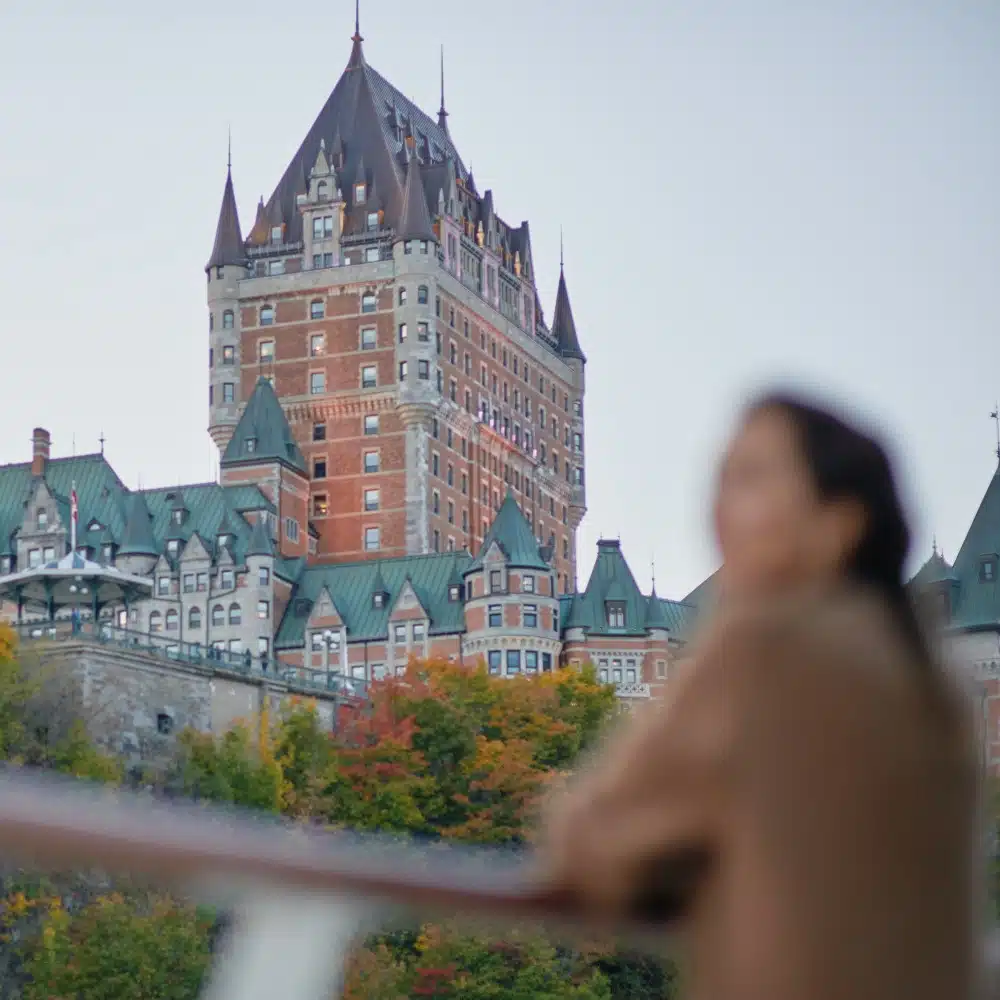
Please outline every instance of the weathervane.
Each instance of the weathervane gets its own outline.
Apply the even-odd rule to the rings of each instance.
[[[999,463],[1000,461],[1000,402],[995,407],[990,416],[994,421],[996,425],[997,437],[997,444],[996,453]]]

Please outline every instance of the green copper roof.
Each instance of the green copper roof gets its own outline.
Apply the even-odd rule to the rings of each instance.
[[[294,596],[288,605],[275,642],[275,649],[295,648],[304,645],[306,627],[312,607],[325,587],[329,592],[346,626],[349,641],[384,639],[388,634],[389,620],[394,603],[408,580],[429,616],[431,634],[456,633],[464,630],[464,608],[461,601],[448,601],[449,582],[468,565],[469,555],[463,552],[449,552],[440,554],[308,567],[303,570]],[[389,595],[382,608],[374,607],[373,594],[383,589]]]
[[[537,542],[527,521],[509,490],[487,534],[477,557],[465,571],[469,572],[482,568],[484,557],[494,542],[500,547],[510,565],[522,568],[536,569],[548,572],[551,566],[542,558]]]
[[[947,581],[959,581],[954,569],[935,548],[930,557],[912,579],[909,584],[918,588],[931,584]]]
[[[254,523],[246,552],[246,556],[273,556],[275,551],[265,517],[258,517]]]
[[[278,460],[305,475],[307,471],[305,458],[295,440],[280,403],[269,380],[261,376],[248,401],[222,457],[222,465],[257,463]]]
[[[651,629],[658,628],[666,630],[670,628],[663,604],[656,595],[654,586],[652,593],[646,600],[645,617],[645,625],[647,629]]]
[[[1000,584],[997,564],[1000,551],[1000,468],[991,479],[983,498],[955,560],[951,579],[957,581],[957,592],[952,594],[950,626],[960,628],[977,628],[1000,625]],[[983,560],[991,558],[994,562],[991,580],[986,579],[982,569]]]
[[[156,546],[153,536],[151,517],[142,493],[137,492],[128,495],[125,501],[126,517],[125,529],[120,550],[120,555],[132,555],[157,556],[160,550]]]

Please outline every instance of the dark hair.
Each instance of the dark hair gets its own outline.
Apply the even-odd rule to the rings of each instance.
[[[861,504],[867,516],[863,535],[845,567],[849,580],[875,588],[886,601],[907,642],[925,664],[932,660],[926,640],[902,580],[910,543],[910,533],[900,500],[890,462],[885,450],[877,441],[820,407],[783,393],[769,393],[750,405],[748,415],[770,410],[778,411],[789,419],[798,437],[818,494],[824,501],[853,500]]]

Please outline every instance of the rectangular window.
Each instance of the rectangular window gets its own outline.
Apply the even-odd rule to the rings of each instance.
[[[219,584],[221,590],[230,590],[234,589],[235,583],[235,575],[233,570],[224,570],[220,571]]]
[[[224,345],[222,351],[222,361],[223,365],[231,366],[235,364],[235,347],[231,345]]]
[[[321,356],[324,352],[325,338],[323,334],[313,334],[310,338],[310,355],[313,357]]]
[[[422,321],[417,323],[418,333],[418,341],[423,342],[429,342],[429,323]]]
[[[412,638],[414,643],[421,643],[425,640],[426,632],[425,627],[423,623],[415,623],[412,627]]]
[[[257,604],[257,617],[262,620],[267,620],[270,615],[270,603],[266,600],[260,600]]]
[[[326,268],[333,267],[333,252],[327,252],[323,254],[323,266]],[[345,260],[345,264],[350,262]]]
[[[377,211],[367,213],[367,226],[368,230],[377,230],[379,226],[379,214]]]
[[[499,675],[501,671],[502,661],[502,651],[498,650],[492,650],[488,652],[488,669],[490,674],[495,675]]]
[[[284,260],[270,260],[268,263],[268,272],[269,276],[276,276],[284,274],[285,268],[285,264]]]
[[[625,603],[610,601],[606,603],[606,618],[608,627],[620,629],[625,627]]]
[[[310,302],[310,320],[317,320],[325,318],[325,306],[324,302],[320,300]]]
[[[206,592],[208,589],[208,572],[199,572],[197,575],[197,580],[196,584],[198,592]]]
[[[399,372],[399,382],[405,382],[407,377],[407,370],[408,366],[406,361],[400,361],[398,366]]]
[[[527,574],[522,577],[522,592],[527,593],[535,593],[535,576]]]
[[[310,375],[310,394],[321,394],[325,392],[326,388],[325,372],[312,372]]]
[[[313,425],[312,441],[317,442],[326,441],[326,427],[324,423],[317,423]]]
[[[550,653],[542,653],[542,672],[550,672],[552,668],[552,657]]]
[[[288,539],[293,542],[297,541],[299,536],[299,522],[292,518],[285,518],[285,534]]]
[[[230,403],[234,402],[235,391],[235,387],[233,383],[223,383],[223,403]]]
[[[374,489],[366,489],[364,492],[364,508],[366,512],[378,511],[380,504],[380,490],[376,488]]]
[[[363,366],[361,370],[361,382],[362,388],[373,388],[377,386],[377,369],[375,365]]]
[[[271,362],[274,358],[274,341],[268,340],[259,342],[258,349],[259,360],[262,362]]]
[[[266,567],[259,567],[258,584],[261,587],[267,587],[270,583],[270,570]]]
[[[381,253],[380,248],[376,246],[377,247],[368,247],[365,251],[365,262],[378,262],[381,258]]]
[[[366,328],[361,330],[361,350],[371,350],[376,348],[377,344],[377,336],[376,329],[372,328]]]
[[[380,547],[380,527],[369,527],[365,529],[365,535],[364,542],[366,551],[377,551]]]
[[[399,343],[404,343],[407,339],[408,334],[407,331],[407,323],[401,323],[398,327],[398,339]]]
[[[157,592],[158,596],[168,596],[170,593],[170,577],[162,576],[157,579]]]
[[[376,414],[369,414],[364,417],[363,430],[365,436],[373,436],[379,434],[379,416]]]
[[[422,359],[418,361],[418,378],[421,380],[429,380],[429,362]]]
[[[492,570],[490,573],[490,593],[503,593],[503,576],[501,570]]]
[[[374,293],[367,293],[362,296],[362,314],[374,313],[376,311],[377,301],[376,297]]]
[[[523,610],[523,627],[528,628],[537,628],[538,622],[537,605],[524,605]]]
[[[533,674],[537,673],[538,665],[538,652],[530,650],[524,652],[524,664],[525,672]]]
[[[327,463],[326,459],[315,459],[313,465],[313,479],[322,479],[326,478],[327,472]]]
[[[320,517],[328,516],[329,510],[327,494],[318,494],[313,497],[313,516]]]
[[[494,628],[498,628],[502,626],[502,605],[490,605],[488,609],[488,619],[489,627]]]
[[[521,654],[520,650],[506,650],[506,671],[508,675],[520,674],[521,669]]]
[[[378,452],[372,451],[364,452],[364,469],[365,473],[377,473],[380,468],[380,457]]]
[[[405,644],[407,640],[407,629],[405,625],[394,625],[394,641],[398,644]]]
[[[320,240],[323,238],[323,218],[318,216],[313,218],[313,239]]]
[[[320,252],[312,255],[312,269],[320,269],[322,266],[323,256]]]

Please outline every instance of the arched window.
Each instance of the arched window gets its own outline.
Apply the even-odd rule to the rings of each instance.
[[[328,196],[328,186],[325,180],[318,181],[317,190],[317,196],[319,200],[325,200]]]
[[[323,319],[325,315],[325,303],[321,300],[313,300],[310,305],[310,319],[314,320]]]
[[[165,621],[166,630],[171,631],[176,631],[178,627],[178,613],[175,609],[171,609],[166,612]]]
[[[423,285],[418,287],[418,304],[428,304],[428,287]]]
[[[260,319],[260,325],[272,325],[274,322],[274,306],[266,305],[261,307],[259,315]]]
[[[232,626],[241,624],[241,612],[240,605],[237,603],[230,604],[228,616],[230,625]]]
[[[189,610],[188,621],[188,627],[191,629],[200,629],[201,625],[201,609],[198,607],[193,607]]]
[[[223,626],[225,623],[225,612],[224,608],[220,603],[212,607],[211,620],[212,626]]]
[[[157,633],[161,631],[162,625],[162,618],[161,613],[157,611],[150,612],[149,621],[149,633]]]
[[[406,304],[407,300],[407,291],[405,287],[400,287],[398,293],[398,304],[401,306]]]
[[[225,310],[223,314],[223,329],[232,329],[234,326],[234,312],[231,310]]]

